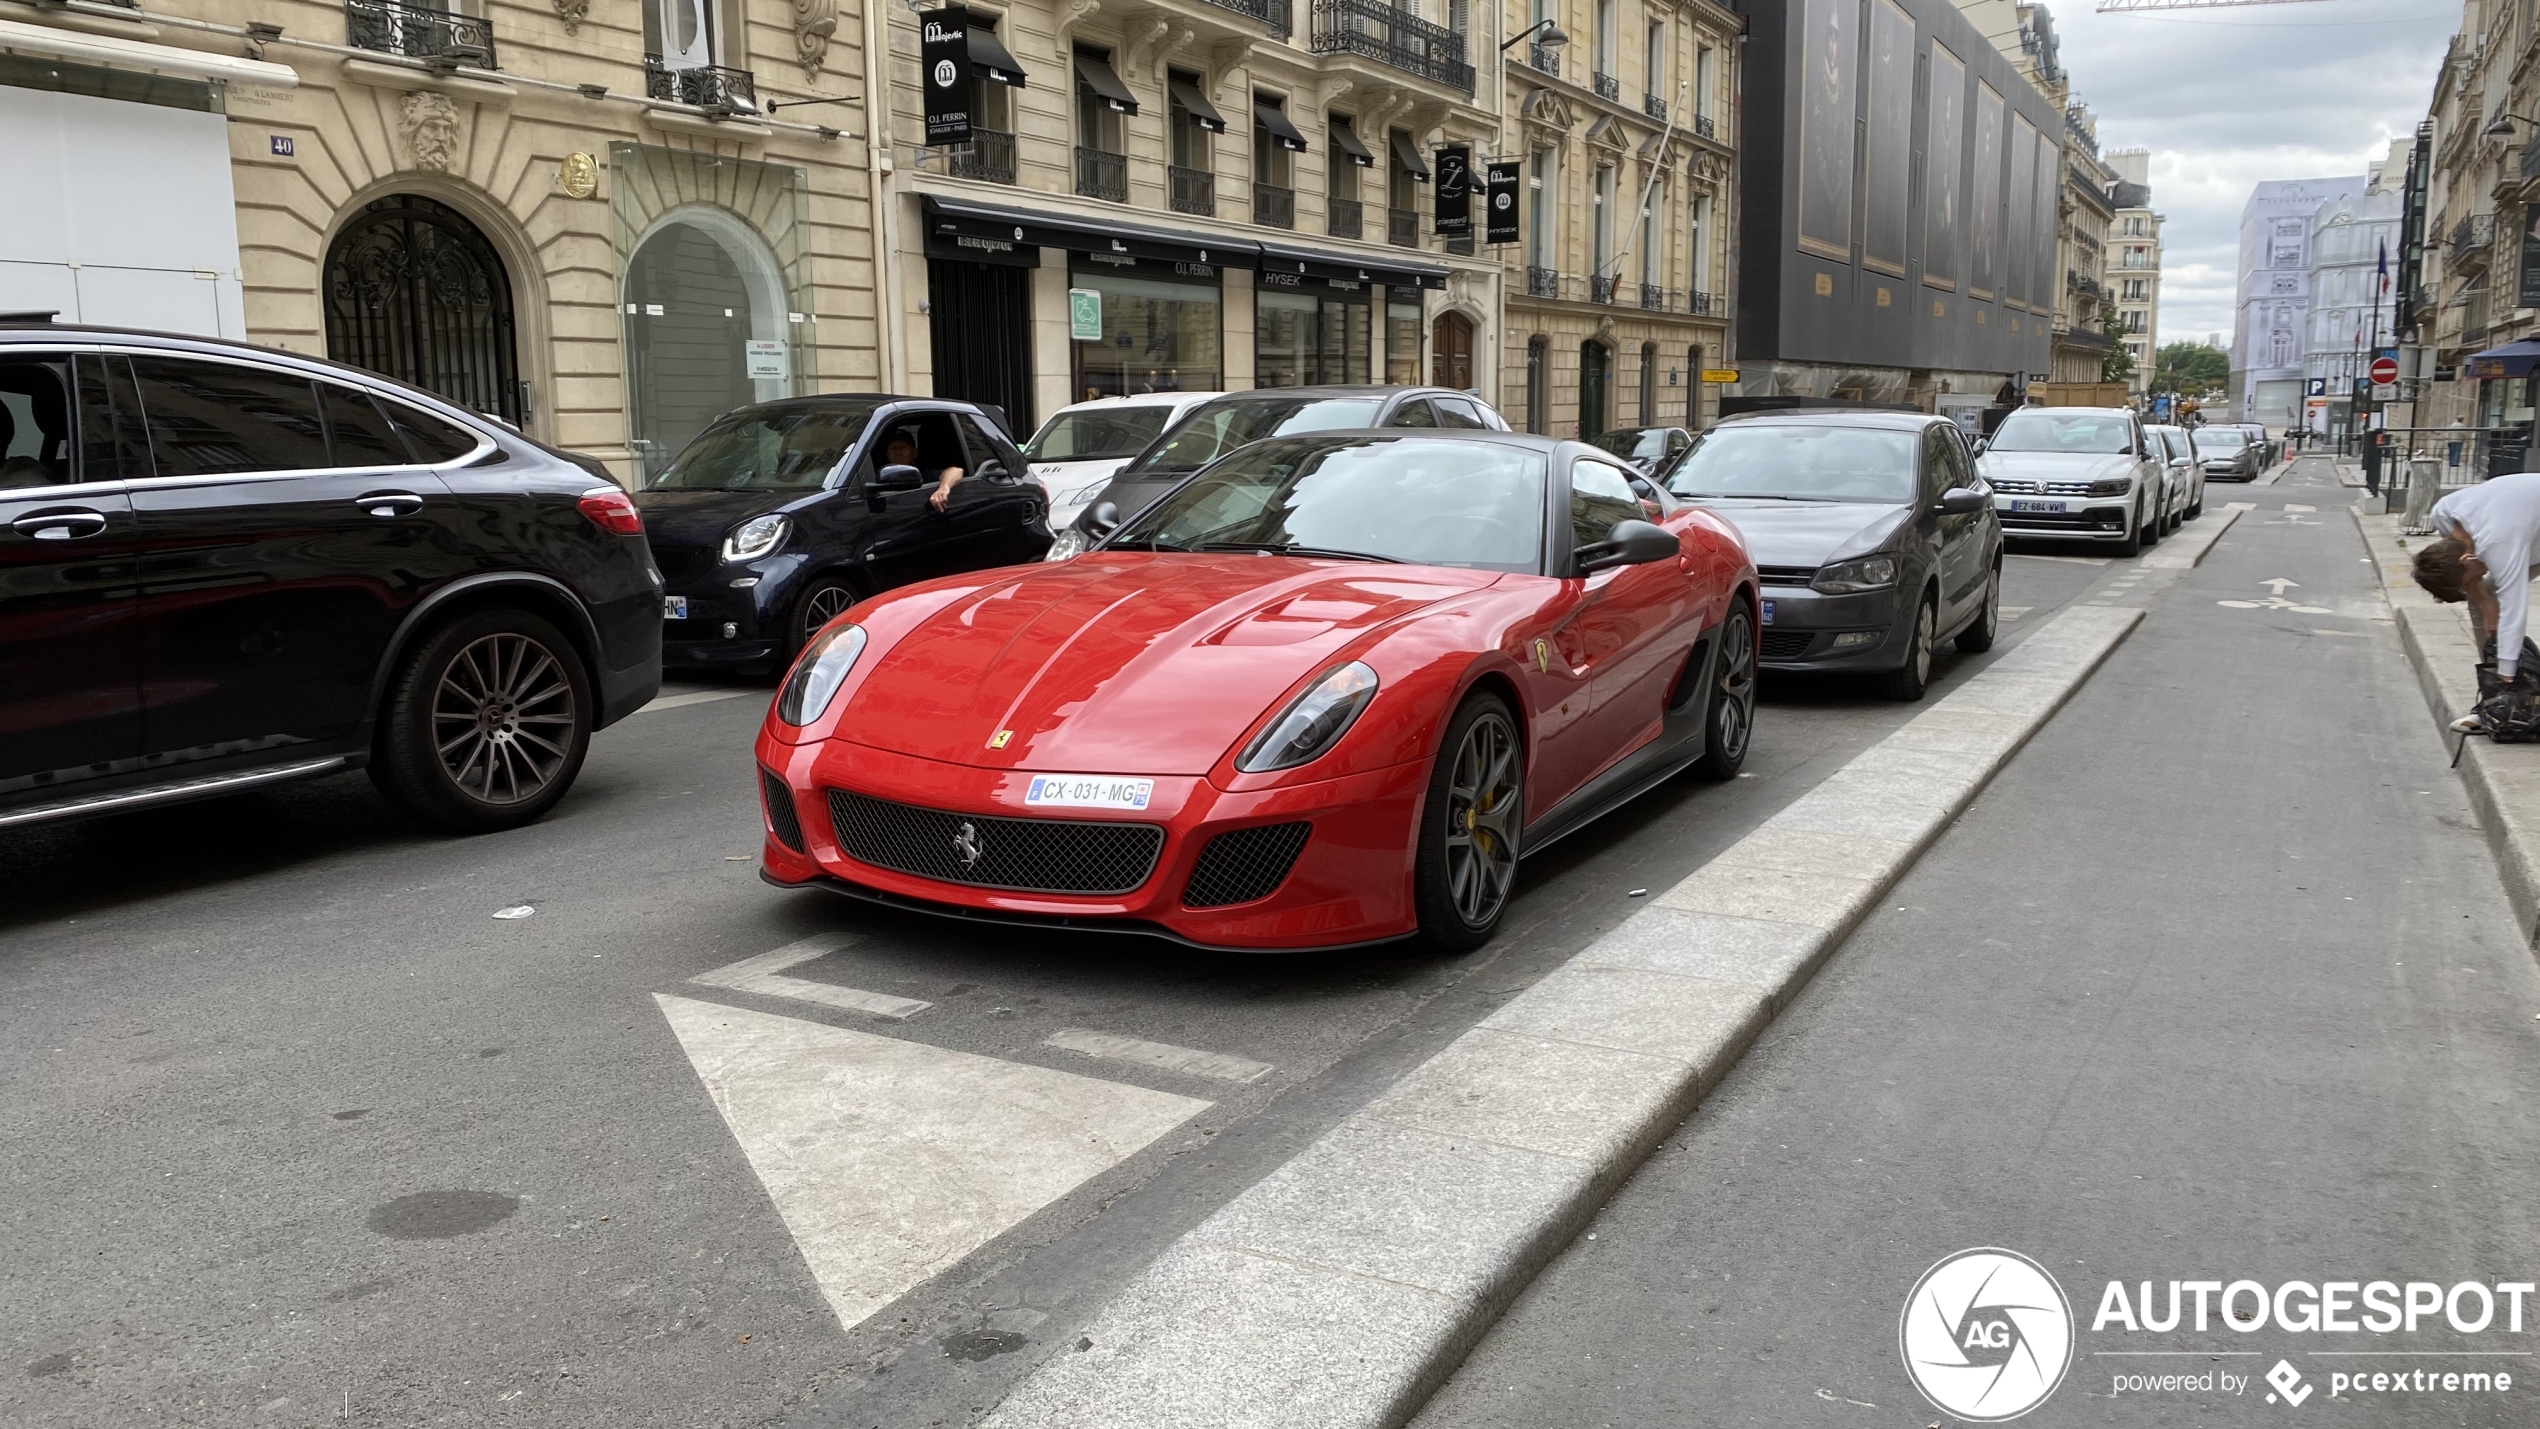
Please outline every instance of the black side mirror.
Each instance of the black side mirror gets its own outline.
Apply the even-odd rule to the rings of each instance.
[[[916,467],[902,464],[880,466],[872,483],[873,490],[884,492],[898,492],[915,490],[927,484],[925,477]]]
[[[1606,540],[1579,548],[1575,553],[1576,573],[1581,576],[1623,566],[1655,563],[1676,558],[1681,550],[1677,536],[1649,522],[1627,518],[1612,525]]]
[[[1106,537],[1120,526],[1122,518],[1116,503],[1104,501],[1093,506],[1086,519],[1089,528],[1097,538]]]
[[[990,457],[981,463],[974,474],[981,479],[992,480],[1002,480],[1009,479],[1010,473],[1000,458]]]
[[[1989,437],[1977,436],[1971,444],[1971,451],[1972,455],[1980,457],[1985,454],[1989,447]]]
[[[1972,514],[1982,510],[1991,503],[1989,496],[1982,492],[1970,488],[1959,487],[1949,489],[1942,494],[1937,503],[1938,510],[1943,514],[1956,515]]]

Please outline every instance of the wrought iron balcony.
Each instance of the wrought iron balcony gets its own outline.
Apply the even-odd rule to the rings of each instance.
[[[952,176],[1012,185],[1016,179],[1014,134],[973,127],[968,143],[952,146],[947,150],[948,170]]]
[[[1668,106],[1665,99],[1655,94],[1644,94],[1643,111],[1649,117],[1663,123],[1668,117]]]
[[[1715,122],[1710,115],[1695,115],[1692,121],[1693,132],[1699,137],[1709,139],[1717,139]]]
[[[1547,47],[1538,43],[1529,43],[1527,51],[1527,62],[1529,66],[1545,74],[1558,77],[1560,71],[1560,54],[1558,49]]]
[[[1334,237],[1356,239],[1361,237],[1363,231],[1364,205],[1361,200],[1338,197],[1327,198],[1327,233]]]
[[[1209,217],[1214,214],[1213,174],[1207,171],[1168,164],[1169,203],[1173,211]]]
[[[1080,145],[1076,147],[1076,194],[1117,202],[1127,202],[1126,155]]]
[[[388,0],[346,0],[345,10],[348,42],[352,47],[418,59],[450,58],[485,70],[497,67],[490,19]]]
[[[722,113],[758,113],[753,74],[749,71],[716,66],[698,66],[674,69],[666,65],[659,55],[649,54],[645,57],[646,93],[649,99],[687,104]]]
[[[1665,311],[1669,308],[1668,294],[1664,286],[1644,282],[1639,285],[1639,304],[1644,310]]]
[[[1697,291],[1689,295],[1688,311],[1694,316],[1726,316],[1726,301],[1723,296]]]
[[[2449,249],[2455,260],[2470,252],[2487,249],[2493,242],[2494,214],[2473,214],[2462,219],[2454,226],[2449,239]]]
[[[1292,33],[1291,0],[1203,0],[1208,4],[1246,16],[1267,25],[1272,36],[1285,39]]]
[[[1608,100],[1619,100],[1620,90],[1619,80],[1615,76],[1600,72],[1593,72],[1591,76],[1592,88],[1599,97]]]
[[[1609,304],[1613,302],[1619,281],[1611,276],[1591,275],[1589,281],[1589,301],[1593,303]]]
[[[1348,53],[1367,57],[1399,70],[1459,90],[1469,96],[1475,92],[1475,69],[1468,60],[1464,36],[1399,9],[1383,0],[1315,0],[1315,24],[1311,47],[1315,53]]]
[[[1561,289],[1561,275],[1557,270],[1545,267],[1529,266],[1526,270],[1527,294],[1532,297],[1545,298],[1559,298]]]
[[[1290,187],[1254,182],[1252,197],[1253,221],[1258,224],[1292,230],[1295,224],[1295,191]]]
[[[1418,214],[1416,210],[1389,206],[1387,213],[1387,241],[1396,246],[1413,247],[1418,245]]]

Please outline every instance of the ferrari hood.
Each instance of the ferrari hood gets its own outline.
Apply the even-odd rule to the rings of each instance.
[[[884,650],[837,727],[838,738],[968,766],[1052,772],[1203,775],[1292,687],[1368,629],[1497,580],[1493,573],[1265,557],[1104,552],[1063,563],[1018,567],[932,614]]]
[[[1901,508],[1893,503],[1754,500],[1707,498],[1702,503],[1735,526],[1745,540],[1757,566],[1817,567],[1840,555],[1855,553],[1854,538],[1883,522],[1891,522]]]

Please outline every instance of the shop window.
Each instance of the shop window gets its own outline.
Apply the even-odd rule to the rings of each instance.
[[[1070,286],[1095,291],[1100,297],[1103,338],[1073,343],[1075,389],[1079,400],[1170,391],[1214,391],[1223,389],[1221,289],[1213,283],[1174,281],[1081,267],[1071,270]]]
[[[1421,347],[1423,309],[1416,290],[1410,290],[1409,301],[1389,301],[1386,310],[1385,336],[1386,358],[1386,382],[1398,385],[1415,385],[1421,381]]]
[[[1373,306],[1362,296],[1324,295],[1263,289],[1256,292],[1256,386],[1265,387],[1368,382]]]

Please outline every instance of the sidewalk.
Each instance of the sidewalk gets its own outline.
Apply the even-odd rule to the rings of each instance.
[[[2353,510],[2396,621],[2402,642],[2438,728],[2468,713],[2475,704],[2475,649],[2465,605],[2438,604],[2415,585],[2408,571],[2412,552],[2428,538],[2399,535],[2400,516]],[[2456,766],[2487,838],[2511,904],[2528,941],[2540,940],[2540,745],[2501,745],[2476,737],[2468,739]],[[2445,738],[2456,748],[2462,737],[2446,731]]]

